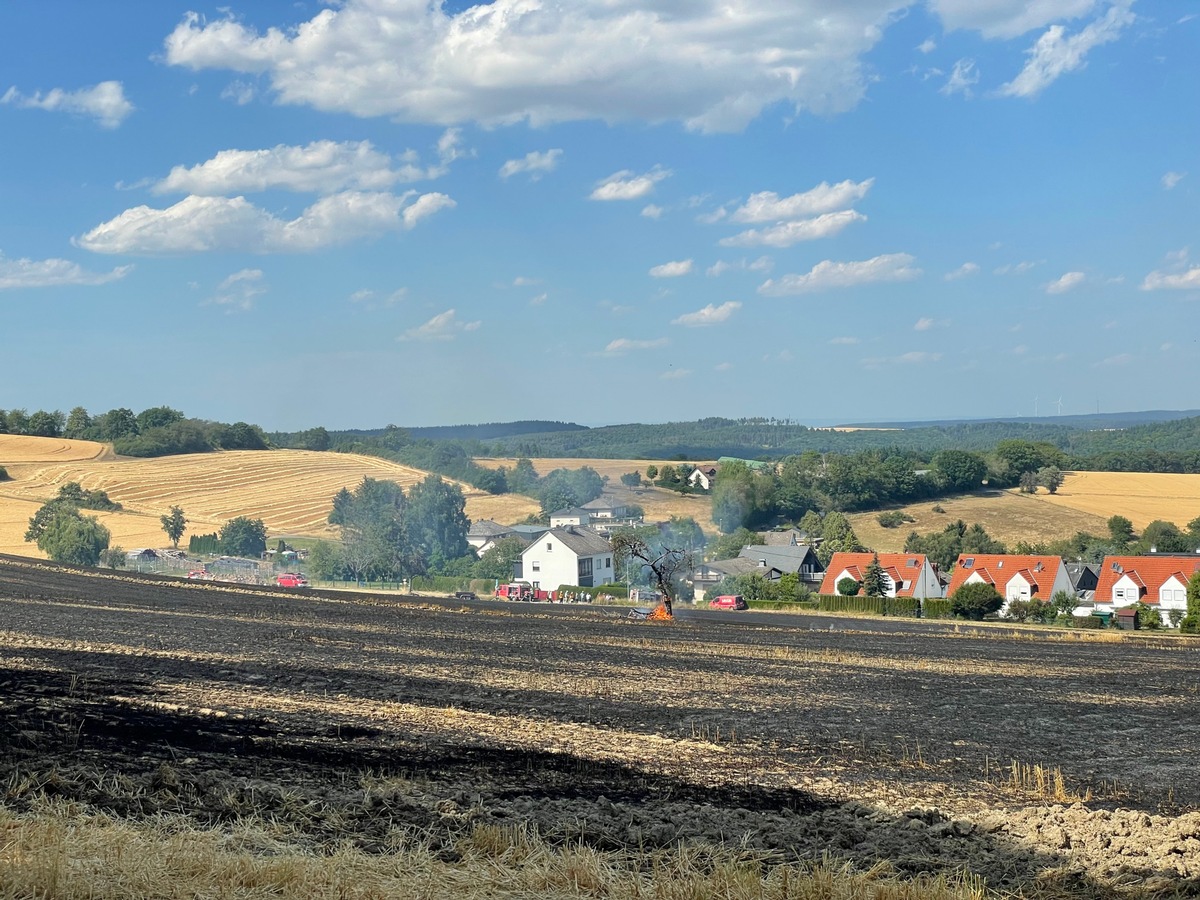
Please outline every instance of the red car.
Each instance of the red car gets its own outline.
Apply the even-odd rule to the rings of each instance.
[[[283,573],[277,576],[277,585],[283,587],[308,587],[309,583],[307,579],[304,575],[296,573]]]
[[[747,610],[749,607],[742,595],[721,595],[710,601],[709,607],[713,609],[740,610]]]

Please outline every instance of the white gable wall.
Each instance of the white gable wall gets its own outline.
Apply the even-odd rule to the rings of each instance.
[[[580,579],[579,568],[581,559],[552,532],[547,532],[534,541],[522,554],[523,570],[523,579],[545,590],[555,591],[561,585],[579,585]],[[604,553],[581,557],[586,560],[590,560],[592,569],[591,586],[612,583],[615,577],[611,550]]]

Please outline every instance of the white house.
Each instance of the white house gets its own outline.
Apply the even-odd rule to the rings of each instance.
[[[1157,609],[1164,625],[1170,625],[1172,610],[1180,617],[1186,610],[1186,598],[1187,584],[1195,572],[1200,569],[1200,555],[1175,555],[1154,553],[1146,556],[1107,556],[1103,561],[1094,598],[1096,612],[1109,612],[1141,602]]]
[[[718,467],[711,465],[697,465],[689,475],[687,479],[690,485],[707,491],[711,490],[715,482],[718,471]]]
[[[612,545],[591,529],[574,526],[562,528],[552,528],[533,541],[522,554],[522,577],[536,588],[553,591],[562,585],[590,587],[613,582],[615,576]]]
[[[580,507],[569,507],[549,513],[550,528],[564,528],[572,526],[586,526],[590,524],[591,516],[588,510]]]
[[[1061,590],[1074,598],[1076,591],[1062,557],[1039,555],[996,554],[975,554],[963,553],[958,558],[947,593],[951,597],[964,584],[985,583],[990,585],[1005,599],[1000,612],[1006,611],[1008,604],[1015,600],[1028,601],[1034,599],[1048,601]]]

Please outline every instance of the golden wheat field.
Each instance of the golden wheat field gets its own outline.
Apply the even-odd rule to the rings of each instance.
[[[108,451],[107,445],[90,441],[86,441],[4,434],[0,434],[0,465],[9,466],[33,462],[66,461],[92,459],[98,458]]]
[[[1089,513],[1106,519],[1115,514],[1123,515],[1132,521],[1135,529],[1140,530],[1154,520],[1166,520],[1182,527],[1200,514],[1200,475],[1143,473],[1073,472],[1068,474],[1055,496],[1040,490],[1036,498],[1051,506]]]
[[[102,489],[125,510],[98,516],[113,533],[112,541],[126,547],[159,546],[165,543],[158,518],[173,505],[182,506],[189,521],[188,533],[212,531],[236,515],[263,519],[271,535],[336,536],[326,522],[334,494],[343,487],[353,488],[364,477],[391,480],[407,488],[426,477],[426,472],[377,458],[349,454],[280,450],[272,451],[238,451],[146,459],[110,458],[27,464],[11,470],[14,480],[0,484],[0,551],[36,555],[36,548],[22,541],[27,522],[39,504],[52,497],[63,483],[74,480],[87,489]],[[466,496],[468,517],[516,521],[538,510],[537,503],[524,497],[488,495],[467,485],[461,485]]]

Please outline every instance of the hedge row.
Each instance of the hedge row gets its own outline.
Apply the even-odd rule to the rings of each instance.
[[[1072,627],[1083,629],[1104,629],[1106,626],[1104,621],[1100,616],[1090,615],[1085,616],[1072,616]]]
[[[937,599],[932,598],[926,599],[922,602],[922,616],[925,618],[953,618],[952,605],[952,600],[948,599]]]
[[[819,599],[819,610],[823,612],[848,612],[871,613],[881,615],[887,614],[901,616],[916,617],[920,616],[920,601],[910,597],[883,598],[879,597],[822,595]]]
[[[606,584],[592,587],[583,587],[567,585],[559,585],[557,592],[560,597],[566,592],[570,592],[578,596],[587,596],[591,602],[602,593],[611,597],[624,599],[628,599],[628,586],[624,584]]]
[[[495,581],[491,579],[482,579],[465,577],[443,576],[414,576],[411,580],[411,589],[414,593],[428,591],[446,593],[451,593],[470,590],[481,596],[491,596],[495,589]]]

